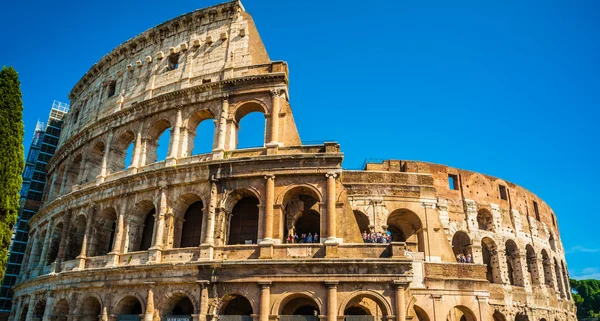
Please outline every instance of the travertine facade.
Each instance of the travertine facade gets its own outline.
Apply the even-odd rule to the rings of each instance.
[[[389,160],[358,171],[341,170],[343,156],[337,143],[302,146],[288,99],[287,64],[270,60],[252,20],[239,2],[235,1],[189,13],[151,29],[116,48],[92,67],[71,92],[72,108],[61,137],[61,146],[49,165],[49,180],[44,207],[30,220],[31,238],[20,281],[16,288],[12,320],[226,320],[328,320],[373,320],[426,320],[575,320],[575,309],[571,299],[564,253],[553,212],[542,200],[519,186],[485,175],[427,163]],[[246,114],[257,111],[265,114],[264,148],[236,149],[239,123]],[[392,232],[392,244],[364,244],[361,231]],[[289,232],[320,234],[319,243],[288,244],[286,240]],[[157,139],[166,129],[171,129],[168,157],[157,162]],[[214,149],[210,154],[192,155],[194,140],[209,139]],[[194,137],[201,121],[214,121],[214,137]],[[475,263],[456,263],[458,253],[471,254]],[[130,164],[125,164],[125,150],[133,143],[134,149]]]

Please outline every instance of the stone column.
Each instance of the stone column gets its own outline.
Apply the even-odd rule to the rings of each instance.
[[[38,300],[38,294],[33,294],[30,298],[28,308],[26,315],[26,320],[29,321],[33,319],[33,314],[35,307],[36,304]]]
[[[42,248],[41,254],[37,266],[41,268],[42,270],[45,265],[46,262],[45,262],[47,254],[48,248],[53,230],[53,219],[49,219],[49,220],[47,224],[47,230],[46,234]]]
[[[46,304],[45,309],[43,315],[42,321],[49,321],[51,320],[50,315],[54,306],[53,297],[53,296],[52,292],[48,291],[46,295]]]
[[[327,321],[337,321],[337,313],[338,315],[337,306],[337,286],[339,282],[331,280],[326,280],[325,284],[328,290],[327,303]]]
[[[128,252],[129,247],[130,243],[130,222],[127,220],[124,225],[124,232],[123,237],[122,252],[123,254]]]
[[[407,285],[406,283],[398,281],[394,281],[395,293],[395,309],[396,321],[406,321],[406,313],[405,292],[405,288]]]
[[[160,188],[160,194],[159,205],[158,210],[156,214],[156,228],[154,236],[154,243],[151,249],[162,249],[163,245],[163,240],[165,225],[165,214],[168,210],[167,200],[166,193],[166,188],[162,187],[164,188]]]
[[[99,183],[103,183],[105,178],[108,174],[108,163],[110,155],[110,148],[113,135],[113,130],[111,129],[110,133],[109,133],[107,142],[105,146],[105,149],[102,161],[102,164],[100,176],[97,181]]]
[[[81,270],[85,268],[85,260],[87,256],[88,252],[88,240],[91,236],[91,231],[92,223],[95,219],[95,213],[97,209],[97,205],[93,204],[89,211],[89,214],[87,218],[85,231],[83,237],[80,253],[77,257],[79,261],[79,269]]]
[[[181,136],[182,116],[181,106],[177,106],[177,114],[176,123],[173,130],[172,135],[171,148],[171,152],[168,158],[173,159],[178,159],[180,156],[180,151],[179,147],[180,147]]]
[[[266,181],[265,188],[265,199],[264,222],[264,226],[262,226],[263,232],[263,242],[268,242],[273,243],[273,215],[274,195],[274,191],[275,185],[274,183],[275,175],[265,175],[264,177]]]
[[[195,282],[200,286],[200,297],[199,312],[199,316],[198,320],[201,321],[206,321],[206,317],[208,312],[209,304],[208,286],[210,282],[206,280],[200,280]]]
[[[141,158],[143,148],[142,139],[142,132],[143,124],[140,124],[140,128],[137,134],[136,135],[135,148],[131,167],[138,168],[142,166],[141,162],[142,156]]]
[[[59,245],[57,256],[54,267],[56,273],[62,271],[61,267],[64,257],[65,252],[70,240],[69,239],[69,232],[71,225],[71,217],[72,213],[71,210],[67,210],[66,216],[64,220],[64,224],[60,242]]]
[[[337,244],[338,242],[336,235],[336,202],[335,198],[336,192],[336,180],[337,174],[332,172],[325,175],[327,178],[327,196],[326,200],[327,216],[327,236],[326,243],[333,244]]]
[[[144,321],[153,321],[154,309],[154,295],[152,287],[154,285],[150,283],[149,288],[147,294],[147,302],[145,314],[144,319]]]
[[[57,178],[56,170],[57,171],[58,171],[58,167],[53,174],[52,172],[52,178],[50,182],[50,186],[48,190],[47,190],[48,192],[46,196],[46,200],[49,201],[50,201],[54,198],[55,190],[54,191]]]
[[[23,257],[21,269],[21,275],[24,275],[30,265],[30,258],[33,252],[34,248],[37,243],[37,232],[34,228],[29,233],[30,237],[26,247],[25,253]]]
[[[124,217],[125,213],[124,206],[123,206],[120,211],[117,218],[117,223],[115,229],[114,239],[113,246],[112,250],[110,254],[118,254],[121,252],[124,234]]]
[[[270,295],[270,291],[271,281],[260,281],[257,283],[261,286],[260,295],[259,321],[268,321],[269,319]]]
[[[105,304],[102,308],[101,315],[101,321],[108,321],[108,316],[107,307]]]
[[[224,94],[221,98],[221,109],[219,115],[218,131],[217,136],[218,136],[217,145],[215,150],[213,150],[213,153],[219,153],[221,154],[218,159],[222,159],[224,150],[225,150],[227,120],[229,109],[229,103],[228,98],[229,98],[228,94]]]
[[[13,309],[12,312],[9,317],[9,321],[12,321],[19,320],[20,313],[22,304],[22,301],[25,299],[22,297],[17,297],[17,298],[13,300],[17,303],[13,305]]]
[[[281,89],[271,89],[272,105],[270,125],[270,142],[266,145],[269,147],[275,147],[280,145],[278,141],[279,129],[279,119],[280,101]]]
[[[218,193],[217,186],[217,181],[212,179],[211,184],[211,189],[209,202],[208,215],[206,229],[205,238],[203,243],[208,244],[214,244],[215,216],[217,204]]]

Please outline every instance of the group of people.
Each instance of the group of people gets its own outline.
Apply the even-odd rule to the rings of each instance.
[[[467,254],[466,257],[464,254],[460,253],[461,254],[457,254],[456,258],[458,263],[473,263],[472,257],[471,254]]]
[[[366,243],[381,243],[385,244],[387,243],[391,243],[392,239],[391,235],[390,235],[386,233],[376,232],[367,233],[365,230],[362,234],[363,241]]]
[[[295,233],[290,233],[287,238],[287,243],[319,243],[319,237],[318,233],[307,233],[309,234],[303,233],[299,236]]]

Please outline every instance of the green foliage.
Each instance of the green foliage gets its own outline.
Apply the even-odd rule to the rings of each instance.
[[[577,293],[572,296],[577,307],[577,313],[579,318],[600,318],[600,280],[578,280],[570,279],[571,288]]]
[[[0,125],[0,169],[0,214],[0,280],[4,277],[13,225],[15,224],[19,207],[19,193],[22,181],[21,175],[24,167],[24,154],[23,143],[24,129],[22,118],[23,107],[19,81],[17,72],[11,67],[3,67],[0,73]]]

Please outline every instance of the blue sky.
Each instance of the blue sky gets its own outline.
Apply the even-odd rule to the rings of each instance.
[[[272,60],[286,60],[290,67],[290,93],[295,119],[303,141],[337,140],[345,153],[344,168],[357,168],[368,158],[425,160],[494,175],[524,186],[545,200],[557,215],[571,276],[579,278],[600,277],[600,243],[598,239],[600,220],[597,210],[599,172],[600,58],[600,2],[590,0],[572,1],[389,1],[245,0],[244,5],[253,16]],[[91,65],[119,44],[153,26],[176,16],[220,1],[114,1],[25,1],[4,2],[3,26],[0,30],[2,42],[0,65],[13,65],[20,74],[25,107],[26,144],[29,144],[36,119],[45,119],[53,99],[65,101],[70,90]],[[242,131],[252,134],[262,118],[255,116],[241,123]],[[261,135],[243,135],[241,145],[257,145]]]

